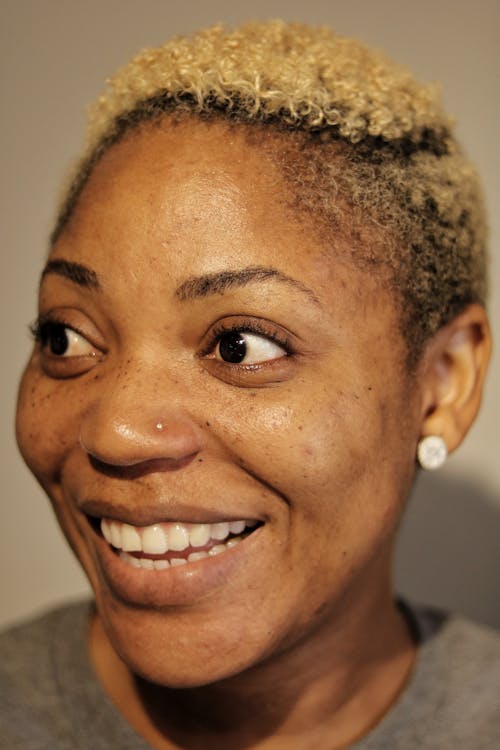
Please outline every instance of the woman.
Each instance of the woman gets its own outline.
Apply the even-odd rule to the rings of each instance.
[[[500,729],[495,691],[500,679],[498,637],[459,618],[418,610],[393,600],[391,562],[396,532],[417,466],[433,470],[460,444],[477,412],[491,345],[485,311],[484,222],[475,174],[459,150],[433,92],[381,56],[326,30],[274,22],[247,25],[230,32],[218,27],[143,53],[118,74],[91,116],[88,147],[61,208],[40,287],[40,315],[34,327],[35,347],[20,389],[17,436],[23,456],[50,497],[60,524],[95,589],[95,604],[62,609],[3,636],[4,748],[256,748],[496,748]]]

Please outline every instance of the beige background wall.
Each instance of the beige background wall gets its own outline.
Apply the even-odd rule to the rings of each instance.
[[[500,11],[499,0],[375,0],[256,0],[248,4],[227,0],[184,0],[178,3],[155,0],[2,0],[0,10],[2,111],[1,232],[2,377],[0,435],[2,463],[2,499],[0,561],[0,624],[21,617],[87,589],[83,578],[55,526],[46,501],[17,456],[12,428],[17,380],[30,346],[27,325],[34,316],[36,287],[59,184],[79,148],[83,127],[83,106],[99,92],[104,78],[141,46],[158,44],[173,33],[183,33],[215,21],[237,22],[250,17],[279,17],[333,25],[342,33],[357,35],[411,66],[423,79],[443,81],[447,106],[459,118],[459,134],[483,175],[491,217],[491,244],[494,255],[492,317],[498,335],[500,329],[499,118],[499,75],[498,50]],[[484,621],[500,625],[500,357],[495,357],[482,414],[468,441],[439,476],[425,477],[415,496],[405,524],[398,564],[398,588],[417,598],[459,609]]]

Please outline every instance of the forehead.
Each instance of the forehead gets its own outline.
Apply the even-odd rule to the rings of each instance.
[[[267,140],[267,150],[250,142],[246,129],[221,122],[205,122],[192,119],[178,122],[167,119],[157,124],[147,124],[139,130],[132,131],[106,152],[92,172],[78,201],[70,224],[79,226],[94,217],[112,226],[117,216],[133,208],[135,218],[150,218],[156,211],[156,227],[163,221],[170,229],[180,232],[189,225],[192,232],[210,222],[214,231],[258,233],[261,228],[273,234],[277,222],[293,219],[298,226],[301,218],[291,215],[292,192],[269,155],[272,134]]]
[[[207,274],[255,266],[276,267],[311,287],[321,296],[332,299],[332,290],[343,288],[351,292],[347,296],[358,303],[381,291],[379,281],[354,267],[342,236],[324,239],[313,216],[297,210],[297,202],[291,186],[284,177],[274,156],[280,147],[280,136],[262,129],[263,142],[259,144],[253,131],[250,138],[246,127],[189,119],[177,123],[166,120],[158,124],[148,124],[130,133],[106,152],[91,173],[70,220],[54,248],[52,255],[71,259],[100,271],[111,267],[125,272],[140,267],[168,270],[168,276],[180,285],[190,274]]]

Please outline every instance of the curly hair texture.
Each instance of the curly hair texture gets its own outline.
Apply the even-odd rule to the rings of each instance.
[[[349,239],[353,258],[364,267],[387,269],[401,308],[401,328],[408,346],[409,362],[416,363],[426,340],[472,302],[484,303],[486,292],[486,231],[481,195],[476,174],[453,137],[451,120],[441,108],[436,87],[420,85],[408,71],[352,39],[341,37],[328,29],[275,21],[245,24],[231,31],[217,25],[185,38],[174,38],[162,47],[144,50],[110,80],[107,92],[98,99],[90,113],[87,148],[62,206],[52,240],[62,231],[93,168],[103,153],[127,132],[143,123],[181,115],[222,119],[245,129],[254,143],[251,133],[263,127],[274,132],[281,147],[272,155],[295,190],[297,209],[315,212],[324,233],[340,232]]]

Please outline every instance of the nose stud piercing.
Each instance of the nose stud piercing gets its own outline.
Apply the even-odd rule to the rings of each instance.
[[[426,470],[435,470],[439,468],[445,463],[448,453],[446,443],[442,437],[435,435],[430,435],[420,439],[417,448],[417,455],[420,466]]]
[[[160,431],[161,432],[165,429],[165,425],[160,421],[158,421],[155,425],[156,430]]]

